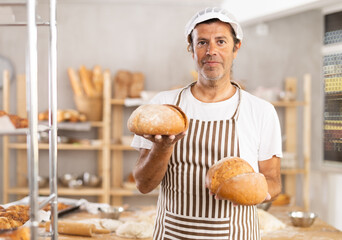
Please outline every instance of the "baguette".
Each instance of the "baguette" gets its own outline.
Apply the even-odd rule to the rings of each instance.
[[[82,85],[80,80],[78,76],[73,68],[68,68],[67,71],[72,88],[75,95],[76,96],[82,96],[83,94]]]
[[[254,172],[253,168],[243,159],[236,157],[222,159],[209,168],[206,177],[206,185],[212,193],[216,194],[221,199],[229,200],[236,204],[247,205],[255,205],[263,202],[266,198],[268,190],[266,179],[263,174]]]
[[[147,104],[139,107],[132,113],[128,120],[127,125],[128,129],[132,132],[138,135],[176,135],[187,130],[188,126],[188,121],[187,117],[183,111],[178,107],[173,105],[161,104]]]
[[[100,96],[103,94],[103,76],[101,67],[99,65],[95,65],[93,69],[92,77],[92,81],[94,85],[96,94]]]
[[[85,92],[88,97],[92,97],[96,96],[96,92],[93,84],[91,80],[91,75],[90,77],[89,70],[83,65],[82,64],[79,70],[80,77],[83,88]]]

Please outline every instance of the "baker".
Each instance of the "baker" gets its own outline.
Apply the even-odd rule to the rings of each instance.
[[[260,239],[256,206],[236,205],[228,200],[220,199],[210,193],[205,184],[205,177],[209,167],[222,158],[232,156],[237,156],[247,161],[256,172],[262,173],[266,177],[269,195],[265,200],[273,199],[281,192],[280,165],[280,159],[282,155],[281,136],[279,120],[273,105],[242,90],[239,85],[232,81],[232,64],[240,48],[243,35],[241,27],[232,15],[222,8],[208,8],[195,14],[186,26],[185,33],[188,43],[188,50],[191,54],[198,72],[198,80],[184,88],[175,90],[165,91],[158,94],[150,101],[154,104],[173,104],[179,106],[186,114],[189,119],[189,126],[187,131],[176,135],[151,135],[135,136],[131,145],[135,148],[140,149],[140,154],[133,172],[137,187],[142,193],[147,193],[161,185],[153,239],[206,239],[210,240],[221,239]]]

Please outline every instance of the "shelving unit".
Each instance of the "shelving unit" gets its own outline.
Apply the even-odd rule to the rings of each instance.
[[[58,188],[58,195],[65,196],[94,196],[98,197],[98,201],[109,203],[110,195],[109,185],[110,173],[110,148],[109,144],[110,140],[110,91],[111,79],[109,71],[106,71],[104,75],[103,109],[103,114],[102,121],[90,122],[91,128],[97,128],[98,133],[98,137],[101,141],[101,144],[97,145],[67,144],[69,143],[57,143],[57,151],[98,151],[98,174],[102,179],[102,185],[99,187],[83,187],[78,189],[68,188],[60,186]],[[16,195],[20,196],[29,194],[29,190],[23,173],[27,172],[27,144],[23,142],[9,142],[7,139],[4,143],[3,149],[7,152],[4,158],[4,169],[8,169],[10,161],[9,158],[9,150],[17,150],[17,162],[20,163],[16,165],[17,179],[17,183],[15,187],[11,187],[8,185],[9,181],[8,177],[5,173],[4,180],[3,194],[6,202],[10,194],[11,195]],[[49,143],[38,143],[38,149],[42,151],[51,149]],[[42,188],[38,190],[40,195],[48,195],[49,188]],[[26,104],[21,103],[17,112],[22,112],[22,106]],[[8,89],[7,88],[5,96],[8,98]],[[8,102],[9,99],[4,99],[4,102]]]
[[[124,110],[127,108],[131,108],[133,109],[144,103],[143,101],[135,101],[137,105],[131,104],[126,104],[127,99],[111,99],[110,103],[112,107],[112,143],[110,147],[111,151],[111,164],[112,174],[110,196],[111,194],[111,205],[123,205],[123,197],[138,196],[158,196],[159,192],[159,189],[157,189],[148,194],[142,194],[135,188],[125,188],[123,178],[123,166],[124,162],[123,157],[124,151],[137,151],[129,145],[122,144],[123,130],[125,126],[124,119]]]
[[[284,151],[293,153],[297,156],[296,161],[299,165],[298,153],[299,153],[297,137],[298,127],[298,114],[299,108],[303,109],[303,129],[301,129],[303,136],[303,147],[302,151],[303,155],[303,167],[298,166],[295,168],[281,168],[281,174],[285,177],[284,188],[284,192],[292,197],[294,203],[296,201],[296,197],[297,175],[303,175],[303,207],[308,210],[310,206],[309,201],[309,192],[310,170],[311,148],[311,75],[305,74],[303,80],[303,85],[304,101],[285,101],[271,102],[277,108],[285,108],[285,120],[284,118],[285,126],[285,133],[286,139],[284,149]],[[296,96],[297,90],[297,80],[294,78],[287,78],[285,82],[285,91],[293,92]]]

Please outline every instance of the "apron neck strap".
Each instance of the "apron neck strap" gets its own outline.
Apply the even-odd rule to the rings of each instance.
[[[233,81],[231,81],[231,84],[237,88],[239,97],[238,104],[236,109],[232,117],[237,119],[239,115],[239,110],[241,99],[241,88],[239,84]],[[191,87],[196,84],[196,81],[191,83],[186,86],[178,93],[176,103],[176,104],[174,105],[179,106],[181,98],[181,96],[185,89]]]

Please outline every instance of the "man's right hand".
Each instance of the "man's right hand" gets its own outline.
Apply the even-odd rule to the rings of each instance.
[[[149,140],[155,144],[159,147],[163,148],[173,146],[174,144],[185,136],[186,132],[182,132],[182,133],[175,135],[143,135],[144,138]]]

